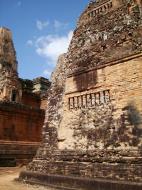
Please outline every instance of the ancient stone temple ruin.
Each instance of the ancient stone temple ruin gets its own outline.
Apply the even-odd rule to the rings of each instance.
[[[11,165],[10,163],[19,163],[31,160],[36,151],[40,141],[41,141],[41,128],[43,124],[46,106],[45,100],[47,100],[47,92],[46,92],[50,85],[50,82],[46,79],[41,77],[33,80],[34,81],[19,78],[17,70],[17,63],[16,54],[13,43],[12,39],[12,35],[9,29],[5,28],[0,28],[0,166]]]
[[[26,182],[40,183],[64,189],[109,190],[120,190],[125,189],[134,190],[138,190],[142,189],[142,14],[142,2],[138,0],[100,0],[98,1],[91,1],[80,17],[67,53],[59,57],[59,61],[53,74],[51,88],[49,89],[48,106],[44,125],[42,131],[42,144],[38,150],[36,155],[32,162],[28,165],[27,170],[21,173],[20,178],[28,181]]]

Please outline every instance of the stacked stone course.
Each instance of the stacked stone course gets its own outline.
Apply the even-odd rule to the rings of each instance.
[[[116,189],[121,190],[127,188],[133,190],[140,190],[142,187],[142,73],[142,50],[141,5],[139,1],[130,1],[112,0],[108,10],[101,11],[100,7],[105,7],[109,1],[101,1],[91,2],[81,16],[79,20],[67,54],[66,53],[64,60],[60,58],[53,78],[51,86],[48,107],[46,111],[46,116],[45,123],[43,127],[43,142],[33,160],[28,166],[26,171],[21,173],[20,178],[27,179],[27,181],[40,183],[57,186],[61,188],[71,188],[91,190],[91,189],[100,190],[112,190]],[[98,10],[96,15],[93,11]],[[58,76],[62,77],[58,80]]]
[[[47,106],[47,90],[50,85],[50,80],[40,77],[32,81],[28,80],[20,79],[18,76],[17,68],[18,62],[17,64],[16,54],[13,43],[12,39],[12,35],[10,30],[6,28],[0,28],[0,150],[0,166],[3,166],[4,162],[6,166],[9,160],[17,160],[13,163],[17,164],[26,161],[26,164],[32,158],[35,153],[38,146],[41,140],[41,128],[43,124],[45,114],[45,110]],[[28,151],[33,148],[31,152]]]

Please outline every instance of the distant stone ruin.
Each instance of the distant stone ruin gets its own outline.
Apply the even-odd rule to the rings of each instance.
[[[125,189],[134,190],[138,190],[142,189],[142,21],[141,16],[142,6],[141,1],[111,0],[102,0],[98,1],[91,1],[80,17],[71,42],[67,54],[60,56],[58,63],[52,77],[52,83],[49,91],[48,104],[45,121],[42,131],[42,144],[38,150],[36,155],[32,162],[28,165],[27,170],[20,173],[20,179],[24,179],[28,182],[44,184],[63,189],[107,190],[120,190]]]
[[[19,78],[17,68],[18,62],[17,64],[16,54],[13,43],[12,39],[12,35],[10,30],[6,28],[0,28],[0,166],[9,166],[26,163],[30,161],[35,154],[41,140],[41,128],[44,122],[45,110],[47,106],[47,90],[50,85],[50,81],[42,77],[37,78],[32,81],[27,79],[23,79]]]

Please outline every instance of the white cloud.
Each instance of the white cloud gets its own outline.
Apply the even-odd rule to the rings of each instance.
[[[29,46],[33,46],[33,41],[31,40],[29,40],[25,43]]]
[[[38,20],[36,21],[36,25],[38,29],[38,30],[42,30],[49,25],[49,22],[47,21],[42,21]]]
[[[55,65],[59,55],[63,53],[66,53],[70,42],[72,38],[73,32],[71,31],[69,31],[67,35],[63,36],[57,36],[51,35],[43,36],[37,39],[36,44],[36,50],[37,54],[43,57],[47,58],[48,63]]]
[[[57,29],[62,28],[60,27],[65,28],[68,24],[67,23],[63,23],[57,20],[54,20],[54,28]]]
[[[43,72],[43,75],[47,77],[51,77],[50,76],[57,62],[58,57],[63,53],[66,53],[68,49],[69,45],[73,35],[73,31],[69,31],[67,35],[61,36],[55,35],[51,35],[43,36],[37,39],[35,43],[36,47],[36,51],[38,55],[46,59],[47,63],[47,70],[46,68]]]
[[[50,77],[52,71],[47,69],[43,71],[43,75],[49,77]]]

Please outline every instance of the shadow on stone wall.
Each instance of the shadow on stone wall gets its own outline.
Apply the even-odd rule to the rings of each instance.
[[[76,139],[77,145],[76,143],[76,148],[82,147],[87,149],[98,148],[102,146],[105,148],[118,148],[122,146],[127,148],[134,147],[139,147],[140,150],[142,146],[141,144],[142,136],[142,118],[141,114],[137,108],[136,107],[134,103],[128,103],[128,105],[122,109],[122,113],[118,119],[113,119],[113,115],[115,111],[112,105],[111,104],[105,105],[100,105],[93,109],[89,109],[85,108],[80,114],[78,123],[78,127],[74,131],[74,138]],[[84,145],[80,139],[84,139],[83,138],[87,140],[86,145]]]
[[[133,137],[132,144],[133,146],[142,146],[142,145],[140,145],[140,143],[142,136],[142,116],[140,112],[135,105],[135,103],[133,102],[129,102],[127,106],[123,108],[123,114],[121,116],[122,127],[128,128],[130,126],[132,129],[132,133]]]
[[[132,103],[129,103],[125,108],[124,106],[123,110],[126,110],[128,115],[128,120],[130,124],[136,126],[134,127],[138,127],[141,123],[142,125],[142,117],[140,113],[137,109],[135,105],[133,104],[135,103],[130,102]]]
[[[74,81],[76,84],[77,91],[82,91],[92,88],[95,84],[96,86],[97,80],[97,70],[92,70],[94,71],[85,72],[74,76]]]

